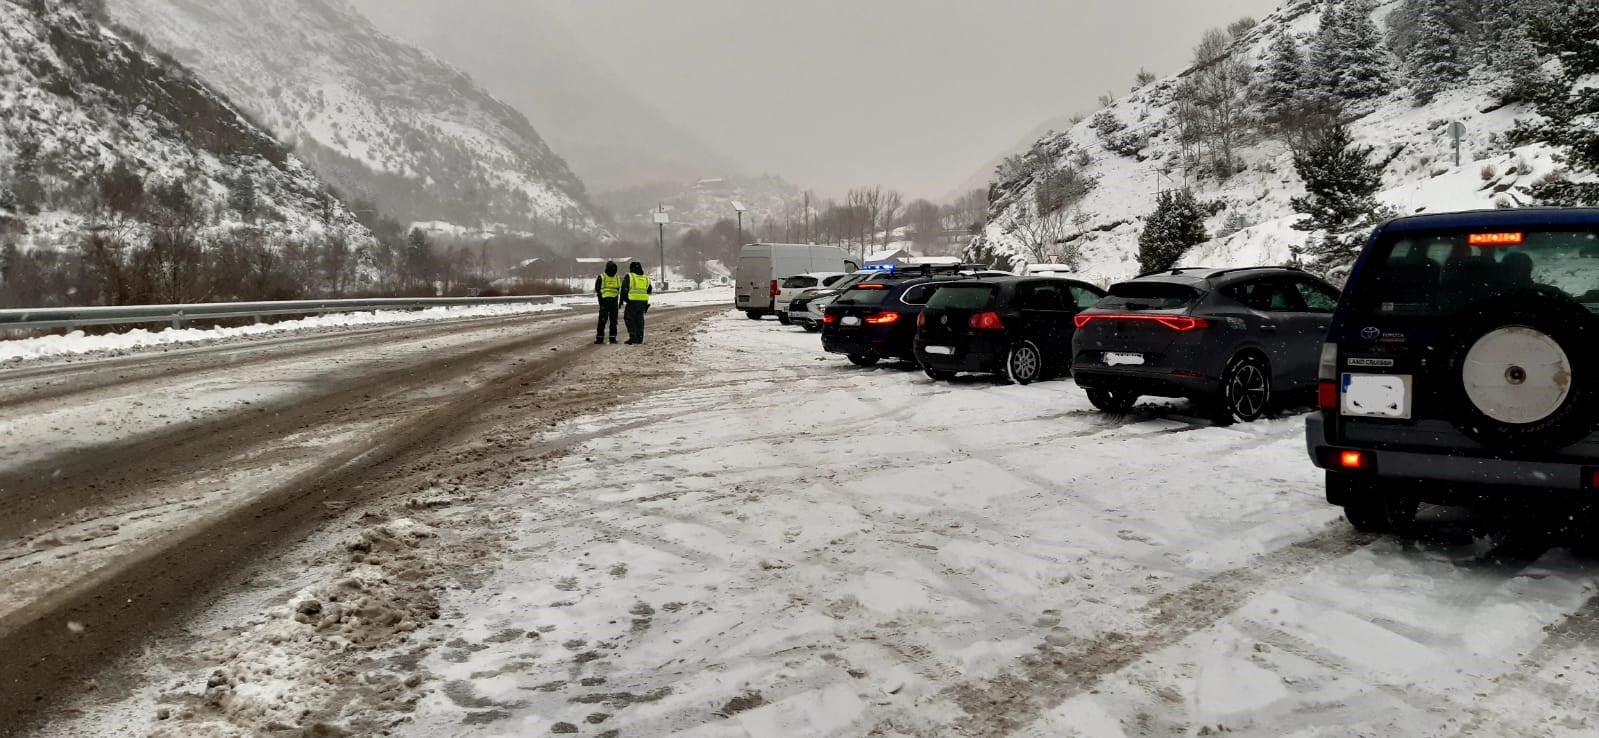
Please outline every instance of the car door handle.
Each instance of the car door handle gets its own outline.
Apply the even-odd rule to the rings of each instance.
[[[1259,327],[1262,331],[1269,332],[1275,332],[1278,326],[1273,323],[1261,323]]]

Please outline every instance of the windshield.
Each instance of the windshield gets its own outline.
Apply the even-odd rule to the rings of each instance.
[[[1406,236],[1377,243],[1361,274],[1359,304],[1370,313],[1415,316],[1446,316],[1492,295],[1518,289],[1552,288],[1579,302],[1592,311],[1599,311],[1599,235],[1585,231],[1551,231],[1495,234],[1453,234]]]
[[[1152,310],[1167,310],[1185,307],[1200,297],[1199,291],[1191,286],[1166,282],[1128,282],[1112,286],[1107,296],[1095,305],[1095,307],[1129,311]]]
[[[953,284],[940,287],[932,296],[926,306],[931,309],[983,310],[991,306],[996,291],[994,286],[983,284]]]

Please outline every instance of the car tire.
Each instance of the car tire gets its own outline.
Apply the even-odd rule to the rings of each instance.
[[[1043,378],[1046,370],[1042,353],[1035,344],[1029,341],[1024,341],[1012,347],[1006,358],[1006,375],[1012,383],[1025,386]]]
[[[1234,421],[1252,422],[1264,416],[1269,408],[1272,400],[1272,382],[1270,364],[1257,354],[1243,354],[1232,359],[1223,373],[1215,410],[1216,419],[1223,424],[1229,424]]]
[[[764,315],[763,311],[751,310],[746,310],[745,312],[748,319],[758,321],[763,319]]]
[[[1390,486],[1376,479],[1329,472],[1326,476],[1327,498],[1342,506],[1349,524],[1359,532],[1370,534],[1405,534],[1412,531],[1420,503],[1416,498],[1395,494]]]
[[[1445,339],[1446,405],[1452,412],[1451,422],[1465,435],[1493,451],[1511,454],[1560,449],[1582,440],[1594,431],[1599,388],[1599,350],[1594,347],[1593,317],[1581,304],[1554,290],[1536,287],[1492,296],[1468,307],[1461,316],[1459,329]],[[1540,383],[1527,368],[1556,356],[1559,364],[1552,373],[1568,378],[1562,389],[1557,381]],[[1511,342],[1499,344],[1500,351],[1491,350],[1496,337]],[[1508,369],[1502,369],[1506,354],[1515,354]],[[1510,371],[1520,371],[1520,380],[1511,380]]]
[[[822,329],[821,325],[815,321],[803,321],[803,328],[810,333],[819,333]]]
[[[1092,405],[1103,412],[1115,414],[1123,414],[1131,410],[1141,397],[1137,394],[1123,390],[1099,389],[1087,389],[1087,397]]]
[[[880,357],[874,354],[850,354],[846,357],[853,364],[860,367],[873,367],[879,363]]]
[[[956,372],[952,371],[929,368],[924,367],[924,373],[932,380],[936,382],[949,381],[956,377]]]
[[[778,313],[778,320],[780,324],[786,326],[791,325],[791,320],[786,313]]]

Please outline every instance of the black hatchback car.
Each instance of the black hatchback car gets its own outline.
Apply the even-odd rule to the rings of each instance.
[[[1355,264],[1320,357],[1320,413],[1308,418],[1307,441],[1312,460],[1326,471],[1327,501],[1343,507],[1353,527],[1373,533],[1403,529],[1413,520],[1420,503],[1498,507],[1519,512],[1555,502],[1592,506],[1599,502],[1599,292],[1599,209],[1526,209],[1407,217],[1379,226]]]
[[[1092,284],[1055,277],[1001,277],[960,281],[941,286],[921,315],[915,343],[915,357],[931,379],[946,380],[961,372],[996,373],[1022,385],[1071,370],[1071,350],[1075,316],[1104,297],[1104,292]]]
[[[1187,268],[1146,276],[1113,286],[1107,299],[1077,317],[1078,330],[1074,342],[1075,379],[1096,407],[1109,412],[1125,412],[1143,395],[1194,399],[1223,422],[1256,420],[1268,411],[1276,394],[1315,387],[1320,346],[1340,295],[1336,287],[1298,269],[1274,268],[1233,269]]]
[[[845,290],[825,309],[822,330],[822,342],[824,351],[846,355],[857,366],[872,366],[885,359],[916,361],[913,344],[918,316],[938,289],[959,277],[896,277],[892,275],[857,284]]]

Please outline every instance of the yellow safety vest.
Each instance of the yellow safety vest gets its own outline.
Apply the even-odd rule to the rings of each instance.
[[[616,276],[600,275],[600,296],[603,298],[615,298],[619,297],[621,290],[621,278]]]
[[[650,297],[649,291],[651,284],[650,280],[646,275],[630,274],[628,280],[628,300],[631,302],[650,302]]]

